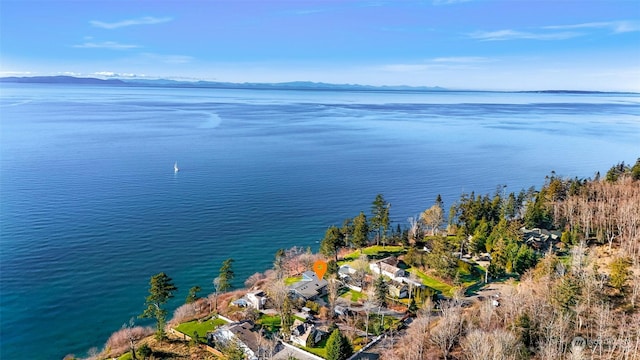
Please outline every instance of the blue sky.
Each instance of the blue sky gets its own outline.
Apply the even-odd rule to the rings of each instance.
[[[481,0],[298,1],[116,0],[104,1],[0,0],[0,76],[58,75],[139,77],[240,82],[269,82],[306,81],[387,85],[437,86],[456,89],[515,90],[558,89],[640,91],[640,2],[636,0],[534,0],[485,1]]]

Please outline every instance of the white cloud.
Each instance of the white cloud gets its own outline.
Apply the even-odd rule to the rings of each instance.
[[[166,55],[150,53],[141,54],[146,58],[155,62],[159,62],[167,64],[184,64],[189,63],[193,61],[193,57],[184,55]]]
[[[491,31],[479,31],[469,34],[469,37],[483,41],[499,41],[523,39],[534,40],[564,40],[581,36],[583,35],[582,33],[565,31],[563,32],[525,32],[508,29],[503,30]]]
[[[150,25],[163,23],[167,22],[172,21],[172,17],[154,17],[149,16],[145,17],[124,20],[116,22],[106,22],[93,20],[89,23],[95,27],[106,29],[115,29],[123,27],[133,26],[138,25]]]
[[[398,73],[409,73],[413,72],[417,73],[432,70],[440,71],[445,70],[455,70],[476,68],[474,65],[479,64],[490,63],[496,61],[495,59],[480,57],[469,56],[467,57],[441,57],[415,63],[408,63],[386,64],[375,67],[379,71]]]
[[[0,71],[0,76],[26,76],[33,75],[34,73],[30,71]]]
[[[136,45],[125,44],[121,44],[116,42],[110,41],[103,42],[86,42],[82,44],[72,46],[78,48],[86,48],[101,49],[120,50],[124,50],[136,48],[140,47]]]
[[[430,61],[437,63],[448,63],[465,64],[482,63],[491,62],[494,60],[487,58],[483,57],[465,56],[460,57],[445,57],[435,58]]]
[[[147,76],[143,74],[125,73],[120,73],[108,71],[97,71],[90,75],[112,78],[110,77],[121,78],[134,78],[145,77]]]
[[[566,25],[560,25],[548,26],[542,27],[545,29],[609,29],[614,33],[620,33],[633,32],[640,31],[640,22],[634,21],[610,21],[608,22],[593,22],[576,24]]]

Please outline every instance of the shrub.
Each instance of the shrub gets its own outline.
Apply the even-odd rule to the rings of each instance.
[[[154,333],[154,329],[151,327],[147,327],[135,326],[137,327],[125,328],[121,329],[113,333],[108,339],[105,347],[110,350],[110,355],[121,354],[129,350],[129,336],[133,337],[137,341],[138,341]]]

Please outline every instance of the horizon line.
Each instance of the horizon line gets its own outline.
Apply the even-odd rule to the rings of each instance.
[[[60,74],[56,75],[18,75],[0,76],[0,80],[15,79],[28,79],[65,78],[81,80],[95,80],[107,82],[119,81],[127,85],[164,87],[187,86],[197,87],[206,86],[207,83],[212,85],[221,84],[236,86],[286,86],[298,83],[345,88],[332,90],[350,90],[345,87],[354,87],[364,88],[356,90],[373,91],[379,90],[398,91],[404,90],[408,91],[477,92],[526,92],[530,93],[541,92],[590,93],[607,93],[640,94],[640,91],[618,90],[582,90],[567,88],[547,89],[492,90],[484,88],[453,88],[436,85],[407,85],[403,84],[389,85],[375,85],[355,83],[332,83],[319,81],[301,80],[274,82],[255,82],[247,81],[241,82],[223,81],[186,78],[127,76],[117,76],[98,74]],[[151,83],[160,81],[175,82],[176,84],[155,84]],[[67,82],[57,84],[67,84],[84,85],[80,83]],[[330,90],[326,89],[309,87],[308,90]],[[24,82],[28,83],[35,83],[46,84],[46,82]],[[1,81],[6,83],[11,81]]]

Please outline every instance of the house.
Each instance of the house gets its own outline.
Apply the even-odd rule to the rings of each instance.
[[[338,276],[342,279],[348,278],[356,274],[357,270],[354,268],[348,265],[341,265],[338,271]]]
[[[261,290],[255,290],[257,291],[253,291],[246,294],[246,298],[249,305],[254,308],[258,310],[262,310],[267,300],[266,294]]]
[[[411,275],[408,277],[403,277],[399,279],[400,281],[401,282],[406,284],[410,287],[417,288],[423,288],[425,287],[421,281],[421,280],[416,277],[414,276],[416,275]]]
[[[261,351],[262,337],[257,331],[254,331],[254,324],[249,321],[243,321],[222,326],[213,332],[207,334],[207,339],[209,344],[220,343],[226,343],[230,341],[236,341],[243,350],[249,360],[259,360],[258,355]]]
[[[314,272],[310,271],[307,271],[302,274],[303,278],[299,281],[293,284],[289,288],[290,292],[296,296],[304,299],[305,300],[310,300],[326,295],[328,282],[324,279],[320,280]]]
[[[265,293],[260,290],[255,290],[257,291],[250,292],[245,295],[245,297],[236,300],[232,302],[232,304],[241,307],[251,307],[257,310],[261,310],[263,309],[267,299]]]
[[[379,260],[375,262],[370,263],[369,267],[374,274],[381,274],[390,278],[394,280],[400,281],[400,278],[406,277],[406,272],[402,269],[398,267],[399,262],[397,258],[393,256],[387,258]]]
[[[394,282],[389,284],[388,288],[389,290],[389,294],[396,298],[402,299],[404,298],[408,298],[409,296],[409,290],[407,285],[406,284],[396,283]]]
[[[550,231],[545,229],[535,228],[529,230],[523,227],[519,230],[523,233],[523,241],[528,244],[536,248],[540,248],[550,240],[557,242],[560,238],[560,233],[556,231]]]
[[[241,299],[234,300],[231,304],[239,307],[245,307],[249,306],[247,299],[243,298],[239,298]]]
[[[300,321],[301,320],[296,319],[293,324],[291,328],[291,333],[290,338],[291,342],[297,345],[302,346],[306,346],[310,336],[313,338],[313,344],[316,344],[320,342],[325,333],[319,330],[312,324]]]

